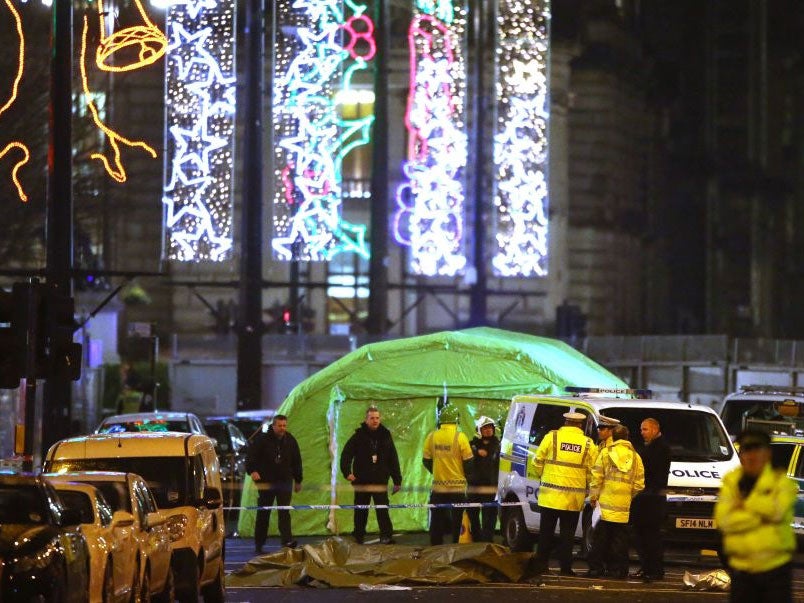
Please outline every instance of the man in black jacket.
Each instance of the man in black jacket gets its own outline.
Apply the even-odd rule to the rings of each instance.
[[[661,531],[666,512],[666,491],[671,461],[670,447],[662,435],[659,421],[653,418],[647,418],[641,422],[641,433],[644,445],[635,447],[643,462],[645,473],[645,489],[635,496],[631,503],[630,518],[635,538],[635,545],[640,558],[641,568],[633,577],[639,577],[646,581],[660,579],[664,576],[663,559],[663,547]]]
[[[400,490],[402,479],[397,452],[390,431],[382,425],[380,412],[376,407],[372,406],[367,409],[365,420],[346,443],[340,458],[340,468],[344,477],[353,484],[354,492],[354,505],[369,505],[372,499],[375,505],[389,505],[388,488],[389,477],[393,480],[393,494]],[[387,507],[375,509],[380,532],[380,542],[384,544],[392,544],[393,527]],[[368,508],[354,508],[354,537],[356,542],[363,544],[368,516]]]
[[[467,478],[468,483],[469,503],[486,503],[481,512],[481,508],[469,508],[467,511],[470,521],[473,540],[480,541],[492,542],[497,519],[497,507],[489,504],[495,502],[497,489],[500,447],[500,442],[495,433],[495,421],[484,415],[476,422],[477,436],[469,443],[473,453],[473,466],[471,474]]]
[[[297,441],[287,430],[287,416],[277,414],[273,419],[272,424],[266,432],[259,431],[249,446],[246,461],[246,470],[250,475],[258,490],[258,505],[262,508],[257,511],[254,532],[255,550],[259,555],[266,540],[270,514],[270,510],[263,507],[290,505],[292,491],[300,492],[303,475],[300,450]],[[278,510],[278,523],[282,546],[293,548],[297,544],[292,535],[290,514],[289,510]]]

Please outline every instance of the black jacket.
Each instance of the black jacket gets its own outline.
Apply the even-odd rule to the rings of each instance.
[[[387,484],[390,477],[395,485],[400,485],[402,480],[398,456],[390,431],[381,424],[375,431],[371,431],[366,424],[362,423],[345,445],[340,458],[340,469],[345,478],[351,473],[355,475],[354,484]]]
[[[470,445],[474,455],[472,470],[467,480],[469,484],[476,485],[497,485],[498,481],[498,477],[500,446],[500,441],[496,436],[492,436],[485,444],[482,438],[476,437],[470,441]],[[476,453],[482,449],[488,453],[485,457],[480,456]]]
[[[670,449],[664,437],[660,435],[648,445],[641,445],[636,448],[643,462],[645,473],[645,485],[644,494],[664,494],[664,490],[667,488],[671,459]]]
[[[246,463],[246,470],[249,474],[256,471],[260,474],[260,482],[289,482],[294,481],[301,484],[303,476],[300,450],[296,439],[288,431],[281,439],[276,436],[272,428],[269,428],[267,432],[259,432],[253,439],[248,448]]]

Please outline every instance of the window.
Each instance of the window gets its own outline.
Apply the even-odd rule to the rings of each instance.
[[[91,499],[86,493],[73,490],[57,490],[60,499],[65,508],[74,510],[78,512],[80,517],[80,523],[90,524],[94,523],[94,513]]]
[[[804,451],[800,451],[799,454],[794,471],[793,477],[797,479],[804,479]]]
[[[539,404],[535,410],[531,427],[529,438],[529,444],[538,446],[541,442],[544,436],[551,430],[557,429],[563,425],[565,420],[563,414],[568,412],[569,408],[565,406],[546,404]]]
[[[795,449],[795,445],[791,443],[774,443],[771,448],[772,454],[772,465],[777,468],[783,469],[788,471],[792,456]]]

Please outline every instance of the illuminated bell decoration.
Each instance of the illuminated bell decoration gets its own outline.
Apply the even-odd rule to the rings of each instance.
[[[96,50],[96,64],[100,70],[115,72],[122,72],[134,70],[153,64],[165,54],[167,43],[165,35],[151,22],[139,0],[133,0],[142,21],[143,25],[127,27],[107,36],[103,17],[105,13],[102,0],[98,0],[98,6],[100,25],[100,42]]]

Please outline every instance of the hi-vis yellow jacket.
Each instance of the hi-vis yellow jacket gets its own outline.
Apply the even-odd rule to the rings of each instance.
[[[622,439],[613,442],[601,451],[593,468],[590,486],[590,500],[598,501],[601,512],[601,520],[617,523],[627,523],[629,519],[631,501],[635,495],[645,487],[644,478],[644,466],[640,456],[634,449],[630,441]]]
[[[462,492],[466,490],[467,483],[463,468],[463,461],[473,459],[473,453],[466,435],[459,431],[456,424],[443,424],[435,431],[429,433],[426,437],[423,452],[423,459],[433,459],[433,492],[441,493]]]
[[[745,498],[741,495],[738,484],[743,475],[742,467],[735,469],[724,476],[720,492],[715,506],[714,517],[718,528],[723,534],[723,547],[730,566],[734,569],[754,573],[769,571],[791,561],[796,545],[795,536],[791,525],[798,488],[794,480],[790,479],[783,470],[773,469],[769,463],[760,475],[749,495]]]
[[[541,480],[537,501],[540,506],[560,510],[581,511],[587,492],[591,468],[598,454],[597,448],[591,439],[584,434],[577,426],[563,426],[557,430],[554,430],[545,435],[537,450],[529,477]]]

